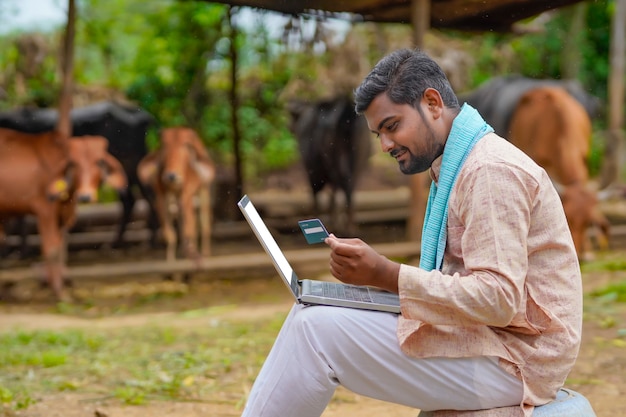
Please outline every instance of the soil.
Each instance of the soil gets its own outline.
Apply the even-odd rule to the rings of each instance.
[[[92,307],[79,313],[57,313],[54,301],[34,282],[22,284],[17,291],[29,301],[0,302],[0,332],[16,329],[40,329],[129,327],[158,323],[181,326],[205,326],[207,318],[195,320],[181,319],[180,311],[222,305],[237,305],[236,309],[228,311],[228,320],[245,320],[249,318],[275,317],[288,311],[292,301],[270,268],[261,268],[253,272],[233,269],[225,276],[193,276],[191,282],[165,281],[160,277],[97,279],[74,283],[72,291],[76,298],[91,299]],[[582,344],[578,360],[566,384],[589,399],[598,417],[626,416],[626,305],[622,303],[608,303],[588,295],[595,289],[626,280],[626,271],[584,272],[585,306]],[[126,406],[111,398],[99,398],[83,393],[42,394],[35,405],[11,415],[27,417],[143,417],[173,415],[178,417],[237,416],[241,413],[238,402],[249,387],[243,386],[239,393],[225,393],[226,400],[212,403],[198,402],[154,402],[140,406]],[[356,395],[340,388],[323,416],[332,417],[357,415],[363,417],[393,416],[400,417],[418,416],[417,410],[378,401]],[[255,248],[256,242],[234,240],[220,243],[220,250],[226,253],[237,253],[238,248]],[[304,184],[293,183],[304,179],[295,171],[291,176],[284,173],[268,182],[274,181],[284,188],[285,177],[293,179],[285,192],[306,188]],[[389,175],[386,170],[378,179],[362,183],[361,188],[389,187]],[[328,278],[326,265],[308,265],[303,273],[323,279]],[[614,248],[598,255],[599,258],[620,261],[626,257],[626,249]],[[145,294],[176,292],[183,296],[158,298],[148,303],[137,303]],[[87,253],[70,253],[70,261],[73,256],[87,262],[94,257],[115,256],[92,251]],[[125,258],[146,257],[146,248],[134,248],[116,256]],[[365,238],[376,235],[380,230],[362,230]],[[224,313],[216,312],[212,319],[222,319]],[[403,186],[402,177],[398,173],[399,181],[392,186]]]

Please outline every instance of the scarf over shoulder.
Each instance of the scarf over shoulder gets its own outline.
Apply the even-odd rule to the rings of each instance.
[[[447,237],[448,200],[460,169],[477,141],[493,130],[473,107],[465,103],[453,123],[452,128],[445,145],[438,182],[432,181],[430,189],[422,234],[421,245],[420,268],[429,271],[435,269],[440,270],[442,266]]]

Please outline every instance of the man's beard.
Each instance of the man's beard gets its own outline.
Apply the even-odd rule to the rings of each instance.
[[[406,161],[399,164],[400,171],[404,174],[409,175],[420,173],[425,171],[429,169],[432,163],[432,161],[427,155],[417,156],[412,153],[408,149],[406,150],[409,154],[410,158]]]
[[[399,168],[403,174],[410,175],[420,173],[428,170],[431,166],[434,160],[440,156],[443,152],[445,145],[444,141],[438,141],[433,131],[429,128],[429,133],[426,139],[430,145],[430,148],[425,152],[419,155],[416,155],[407,148],[403,146],[402,150],[408,153],[409,157],[405,162],[399,162]]]

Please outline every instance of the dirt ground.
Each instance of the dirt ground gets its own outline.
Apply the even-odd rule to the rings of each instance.
[[[283,315],[288,311],[291,301],[281,283],[270,272],[267,277],[233,281],[229,280],[220,281],[193,279],[185,296],[152,303],[125,315],[107,315],[107,310],[122,305],[137,294],[147,293],[146,286],[151,286],[153,291],[164,291],[165,286],[175,284],[162,282],[127,283],[95,282],[77,286],[74,291],[85,291],[97,297],[93,315],[83,312],[80,316],[74,315],[51,313],[51,304],[44,301],[25,304],[0,304],[0,331],[11,329],[116,328],[158,323],[164,326],[206,326],[209,321],[225,319],[224,314],[228,314],[228,320],[236,321]],[[593,406],[598,417],[626,416],[626,341],[620,336],[626,327],[626,306],[617,304],[607,307],[595,299],[589,299],[585,309],[583,340],[578,361],[568,379],[567,386],[585,395]],[[33,417],[81,417],[85,416],[134,417],[173,415],[180,417],[237,416],[241,413],[232,400],[217,403],[155,402],[140,406],[126,406],[113,399],[105,399],[86,394],[64,393],[39,397],[39,402],[14,416]],[[323,417],[334,417],[356,415],[367,417],[390,416],[405,417],[418,415],[416,410],[361,397],[340,388]],[[583,276],[586,293],[609,283],[626,280],[626,271],[615,272],[587,273]],[[231,305],[237,303],[236,309],[197,319],[182,318],[179,312],[187,309],[221,305]],[[261,302],[250,300],[251,293],[259,300],[266,294],[269,301]],[[319,278],[326,279],[325,272],[319,271]],[[250,387],[241,387],[240,397]],[[622,258],[621,254],[606,255]]]
[[[220,311],[210,318],[182,319],[179,313],[186,310],[211,306],[237,304],[237,309],[227,312],[229,320],[245,320],[251,317],[258,319],[287,313],[291,304],[288,294],[271,269],[263,269],[250,273],[246,271],[234,272],[227,277],[194,277],[190,284],[165,282],[160,278],[101,280],[77,283],[72,290],[74,294],[95,300],[93,313],[82,311],[80,315],[54,313],[54,303],[33,283],[27,284],[20,290],[32,295],[29,302],[0,302],[0,332],[12,329],[37,329],[130,327],[158,323],[170,326],[207,326],[207,320],[226,319]],[[589,399],[598,417],[626,416],[626,305],[622,303],[607,303],[589,296],[593,290],[614,283],[626,280],[626,271],[584,272],[585,306],[583,340],[578,360],[565,385],[585,395]],[[231,417],[240,415],[240,410],[232,399],[214,403],[194,402],[154,402],[140,406],[126,406],[113,399],[94,397],[88,394],[65,393],[53,395],[42,395],[36,404],[13,415],[24,417],[147,417],[164,415],[182,417]],[[358,396],[343,389],[339,389],[323,417],[356,416],[365,417],[394,416],[401,417],[416,416],[419,411]],[[110,315],[133,297],[153,291],[164,291],[165,286],[184,286],[184,296],[159,300],[132,309],[132,313]],[[303,273],[323,279],[327,277],[326,265],[311,265]],[[618,261],[626,259],[626,249],[617,249],[598,256]],[[255,248],[255,242],[231,242],[226,252],[236,251],[238,247]],[[238,396],[242,396],[249,387],[242,386]]]

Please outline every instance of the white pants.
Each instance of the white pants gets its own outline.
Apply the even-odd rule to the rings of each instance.
[[[336,388],[340,385],[360,395],[424,410],[450,409],[471,410],[517,405],[522,402],[522,382],[498,367],[496,358],[487,357],[465,358],[439,358],[417,359],[409,357],[401,352],[396,335],[397,315],[393,314],[337,307],[306,307],[296,304],[289,314],[253,386],[243,413],[245,417],[296,417],[320,416],[331,399]]]

